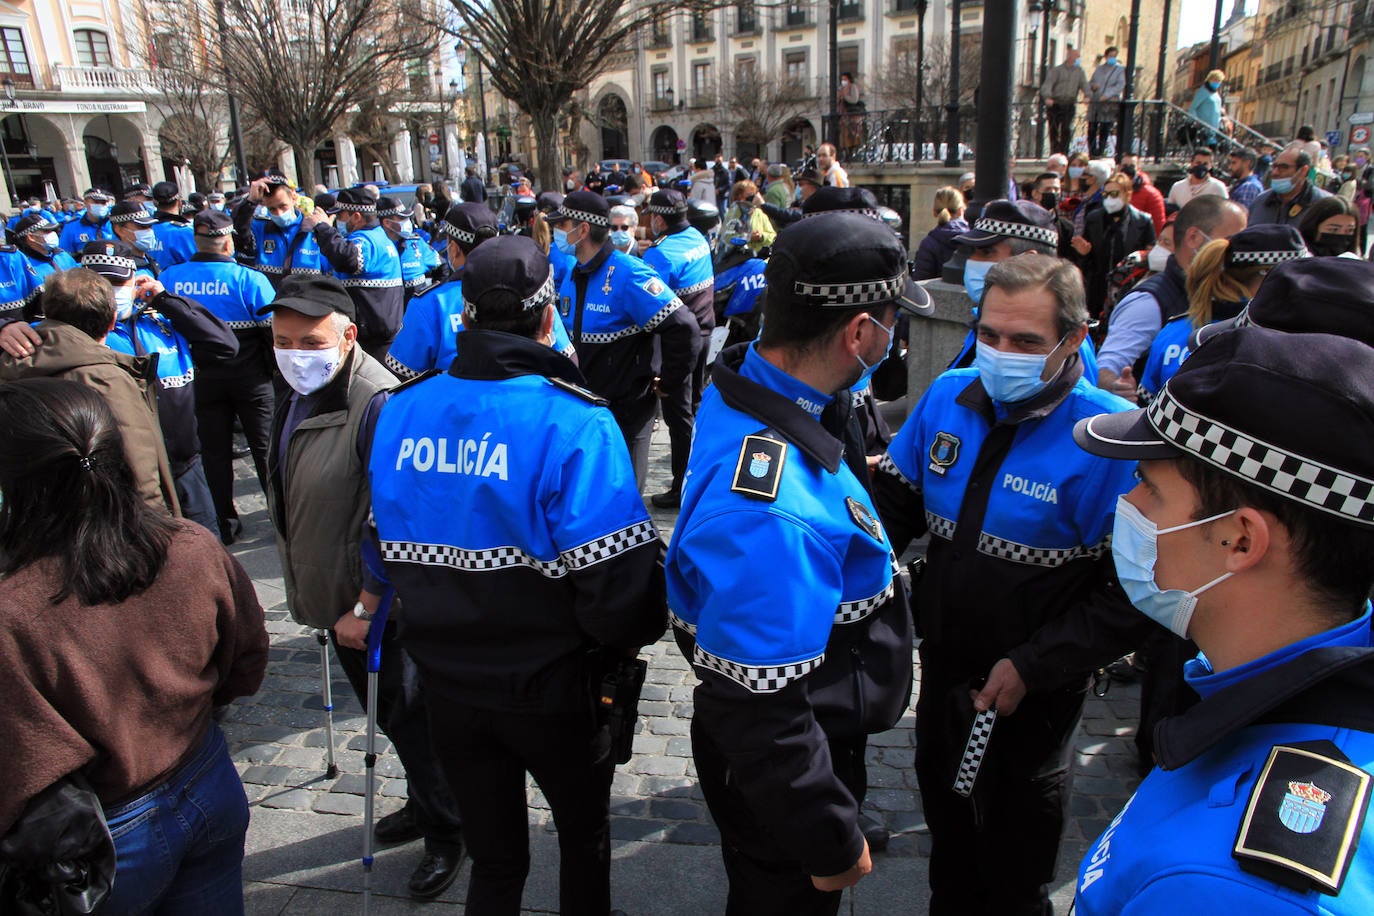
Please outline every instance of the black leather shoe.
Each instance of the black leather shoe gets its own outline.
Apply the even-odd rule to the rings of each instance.
[[[427,851],[409,879],[408,888],[411,896],[420,899],[432,899],[443,893],[455,880],[460,870],[463,851],[459,848],[444,852]]]
[[[423,834],[418,822],[413,804],[408,801],[401,809],[378,820],[374,826],[374,837],[379,844],[392,845],[410,842],[421,838]]]
[[[679,490],[670,490],[663,493],[651,495],[651,502],[654,507],[667,509],[672,508],[680,508],[681,502],[681,494]]]
[[[221,541],[224,546],[229,546],[234,544],[242,534],[243,528],[241,520],[237,517],[229,519],[221,519],[219,522]]]
[[[871,816],[865,813],[860,813],[858,820],[858,824],[872,852],[880,852],[885,851],[888,845],[890,836],[889,832],[884,825]]]

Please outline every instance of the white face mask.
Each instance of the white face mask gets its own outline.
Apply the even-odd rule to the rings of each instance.
[[[310,395],[322,388],[332,380],[342,366],[343,356],[337,346],[320,350],[307,350],[275,349],[275,356],[278,368],[289,385],[300,395]]]
[[[116,318],[121,321],[128,319],[133,314],[135,297],[135,289],[131,286],[114,288],[114,296],[116,307]]]
[[[1154,272],[1158,273],[1164,271],[1171,253],[1161,245],[1156,244],[1149,252],[1147,260],[1149,269]]]
[[[1103,206],[1105,211],[1110,214],[1115,214],[1121,212],[1124,208],[1126,203],[1123,197],[1119,196],[1113,197],[1103,197]]]

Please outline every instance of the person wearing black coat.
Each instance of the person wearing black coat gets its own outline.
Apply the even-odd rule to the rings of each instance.
[[[970,229],[965,217],[965,202],[962,194],[954,186],[942,187],[936,192],[933,209],[937,224],[920,243],[912,262],[912,277],[916,280],[939,278],[943,266],[953,255],[959,246],[954,238]]]
[[[1117,173],[1104,186],[1102,207],[1089,212],[1085,222],[1084,237],[1089,247],[1087,251],[1080,250],[1080,266],[1083,272],[1089,311],[1095,319],[1101,313],[1106,299],[1109,273],[1127,254],[1152,247],[1156,239],[1151,216],[1130,206],[1131,179],[1123,173]]]

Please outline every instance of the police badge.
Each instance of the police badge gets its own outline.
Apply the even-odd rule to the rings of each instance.
[[[753,498],[769,501],[776,499],[779,490],[782,470],[785,462],[788,447],[787,443],[759,434],[744,437],[738,460],[731,491]]]
[[[930,461],[929,470],[940,475],[944,475],[947,469],[957,461],[961,442],[959,438],[947,432],[939,431],[936,435],[929,452]]]
[[[571,309],[571,298],[567,296],[561,296],[559,309],[562,317],[566,319],[569,317]]]
[[[274,253],[276,249],[276,241],[273,239],[264,239],[263,244],[263,253],[269,255]]]

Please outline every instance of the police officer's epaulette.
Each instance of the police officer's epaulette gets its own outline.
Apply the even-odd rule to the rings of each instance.
[[[771,429],[766,429],[744,437],[739,454],[731,488],[732,492],[751,498],[770,502],[776,500],[779,491],[781,478],[789,447],[788,443]]]
[[[412,300],[425,296],[437,289],[445,283],[442,282],[431,282],[423,287],[415,291],[412,296]]]
[[[431,378],[442,373],[442,370],[435,368],[431,368],[417,375],[390,388],[389,393],[394,395]]]
[[[561,378],[549,376],[548,380],[557,387],[583,400],[598,406],[608,406],[608,401],[587,389]]]
[[[1243,870],[1303,893],[1311,890],[1330,895],[1337,895],[1355,854],[1369,800],[1371,775],[1352,764],[1338,748],[1328,740],[1289,745],[1275,745],[1253,789],[1232,852]]]
[[[5,253],[12,253],[18,251],[17,245],[0,243],[0,252]]]

